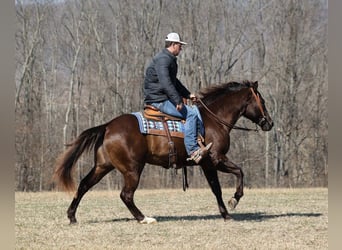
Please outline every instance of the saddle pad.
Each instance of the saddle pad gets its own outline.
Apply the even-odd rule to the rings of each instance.
[[[164,128],[163,123],[164,122],[147,119],[144,117],[142,112],[134,112],[133,115],[135,115],[138,121],[140,130],[142,134],[146,134],[157,135],[167,136],[165,131]],[[181,121],[167,120],[167,123],[169,131],[172,137],[175,137],[184,138],[184,125]]]

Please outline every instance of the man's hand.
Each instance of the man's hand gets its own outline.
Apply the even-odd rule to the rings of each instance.
[[[197,100],[197,96],[196,98],[195,94],[191,93],[189,96],[189,99],[190,97],[191,101],[196,102]]]
[[[177,111],[180,111],[182,109],[183,105],[181,102],[179,105],[178,103],[176,107]]]

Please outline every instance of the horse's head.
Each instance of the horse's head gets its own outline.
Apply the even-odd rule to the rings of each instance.
[[[251,83],[250,89],[251,93],[251,96],[250,101],[247,106],[244,113],[243,112],[243,116],[249,119],[255,123],[260,126],[263,131],[267,131],[271,130],[274,124],[266,108],[264,99],[263,98],[258,90],[258,82],[253,82],[255,83]]]
[[[263,131],[269,131],[273,126],[273,122],[265,106],[265,102],[258,90],[258,82],[246,81],[241,83],[237,82],[230,82],[219,85],[214,85],[200,91],[200,102],[203,107],[199,109],[204,109],[218,122],[228,127],[233,128],[236,121],[242,116],[247,118],[260,126]]]

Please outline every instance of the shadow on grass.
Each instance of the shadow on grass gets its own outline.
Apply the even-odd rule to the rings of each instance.
[[[266,220],[279,218],[286,217],[284,218],[291,217],[318,217],[323,215],[320,213],[296,213],[274,214],[267,214],[263,212],[259,212],[257,213],[238,213],[230,214],[232,218],[233,221],[264,221]],[[201,220],[222,220],[223,218],[219,215],[205,215],[201,216],[160,216],[155,217],[159,222],[168,221],[173,221],[186,220],[190,221]]]
[[[237,213],[231,214],[232,220],[230,221],[251,221],[260,222],[272,219],[282,218],[297,217],[318,217],[323,215],[320,213],[295,213],[273,214],[267,214],[264,212],[258,212],[256,213]],[[159,222],[180,221],[188,221],[211,220],[224,220],[219,214],[217,215],[197,215],[175,216],[157,216],[153,217]],[[88,223],[92,223],[115,222],[122,222],[135,221],[135,218],[118,218],[114,219],[102,221],[96,220],[88,221]]]
[[[274,214],[267,214],[263,212],[259,212],[257,213],[238,213],[231,215],[235,221],[263,221],[267,220],[280,218],[297,217],[318,217],[323,215],[320,213],[294,213]]]

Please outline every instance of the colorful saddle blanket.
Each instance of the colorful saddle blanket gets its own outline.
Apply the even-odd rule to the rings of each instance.
[[[144,117],[142,112],[134,112],[133,115],[135,115],[138,121],[140,130],[142,134],[146,134],[157,135],[167,136],[166,132],[164,129],[163,123],[162,121],[158,121],[147,119]],[[170,120],[166,120],[167,123],[169,131],[172,137],[184,138],[184,124],[180,121]]]

